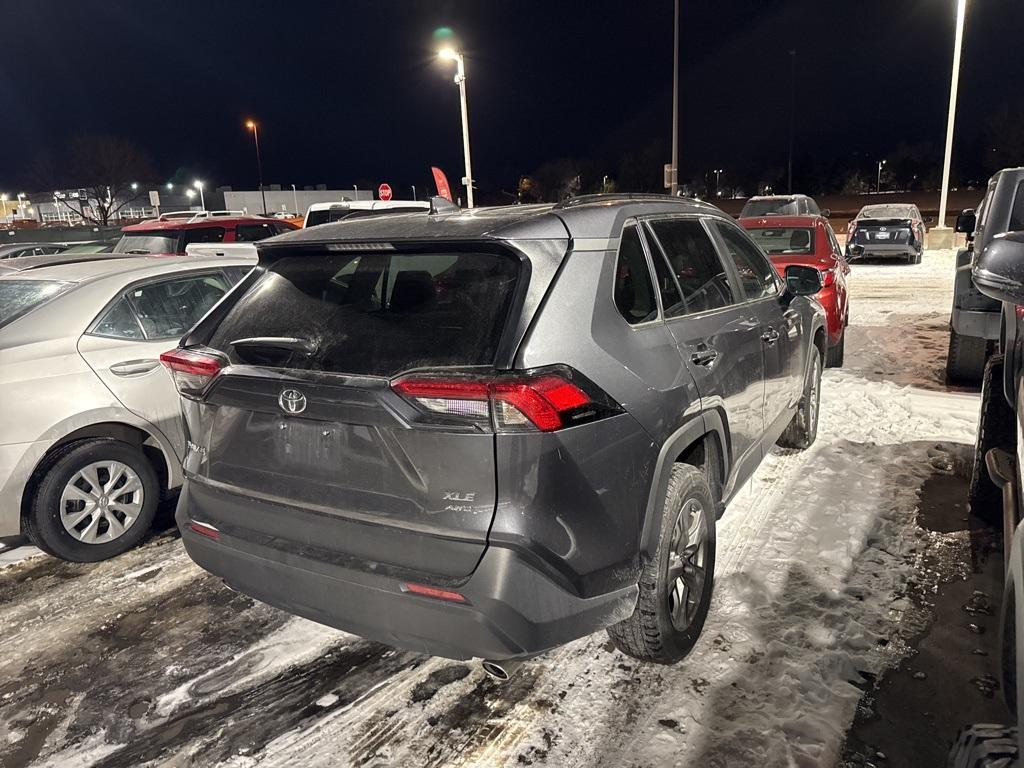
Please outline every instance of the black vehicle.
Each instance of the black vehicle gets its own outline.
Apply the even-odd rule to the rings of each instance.
[[[1001,329],[998,348],[983,367],[982,402],[969,494],[970,511],[1002,530],[1006,569],[1000,616],[1001,686],[1013,726],[976,725],[965,728],[955,743],[949,764],[958,768],[979,765],[1016,765],[1020,750],[1020,734],[1024,733],[1024,611],[1024,540],[1021,462],[1024,452],[1024,318],[1018,310],[1024,303],[1024,221],[1014,221],[1021,229],[992,236],[982,250],[976,242],[972,278],[980,293],[999,304]],[[1024,192],[1018,192],[1013,204],[1024,208]]]
[[[828,218],[830,212],[828,210],[822,211],[812,197],[800,194],[791,195],[755,196],[747,200],[742,209],[739,218],[753,218],[769,216],[821,215]]]
[[[177,518],[190,557],[236,589],[299,615],[390,644],[450,658],[485,657],[493,674],[505,674],[504,660],[526,657],[606,627],[619,648],[639,658],[669,664],[687,655],[701,631],[712,594],[716,518],[773,444],[804,449],[815,440],[826,335],[816,268],[791,266],[782,280],[761,250],[731,218],[709,205],[659,196],[592,196],[561,204],[363,218],[305,229],[258,244],[260,265],[163,359],[181,391],[189,441]]]
[[[953,303],[950,320],[950,338],[946,372],[951,383],[976,385],[981,379],[986,360],[996,350],[1002,326],[1002,309],[1000,303],[981,291],[972,280],[975,258],[996,238],[1007,232],[1024,229],[1024,168],[1002,169],[989,180],[985,194],[977,210],[964,210],[957,219],[956,231],[967,236],[967,245],[957,253]]]
[[[917,206],[912,204],[880,204],[864,206],[848,226],[847,233],[846,258],[850,260],[864,258],[902,258],[909,264],[920,264],[923,256],[926,232],[925,223]]]

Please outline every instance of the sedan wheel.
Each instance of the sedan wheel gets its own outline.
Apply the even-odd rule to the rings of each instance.
[[[60,519],[66,531],[74,538],[86,544],[96,544],[110,542],[124,534],[139,519],[146,498],[140,477],[126,464],[116,461],[92,462],[75,473],[66,485],[60,499]]]

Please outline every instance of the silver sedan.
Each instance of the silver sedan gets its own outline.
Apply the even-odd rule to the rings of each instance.
[[[56,556],[75,561],[94,561],[111,557],[137,544],[149,530],[161,495],[181,484],[180,462],[185,446],[177,391],[158,357],[167,350],[253,268],[255,256],[211,258],[186,256],[106,259],[25,270],[0,277],[0,537],[27,534],[38,547]]]

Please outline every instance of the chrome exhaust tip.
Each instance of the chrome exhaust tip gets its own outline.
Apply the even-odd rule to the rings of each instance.
[[[482,660],[481,665],[486,674],[492,678],[502,682],[507,682],[516,672],[522,664],[522,661],[512,660],[498,661],[486,660]]]

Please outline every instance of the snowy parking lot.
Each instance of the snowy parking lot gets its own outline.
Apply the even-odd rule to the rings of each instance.
[[[297,619],[235,593],[191,563],[171,529],[115,560],[83,566],[51,559],[26,546],[0,551],[0,765],[107,766],[171,765],[284,766],[821,766],[857,764],[846,736],[887,674],[914,659],[916,643],[935,621],[934,603],[942,583],[965,580],[973,557],[961,481],[975,436],[978,394],[950,390],[942,383],[955,254],[934,250],[919,265],[855,264],[851,279],[851,325],[844,368],[825,372],[818,440],[807,452],[775,451],[735,499],[719,524],[715,603],[698,647],[683,663],[670,667],[639,664],[614,650],[602,632],[528,661],[509,683],[493,682],[478,666],[399,651]],[[938,505],[946,530],[921,524],[922,498]],[[982,674],[996,663],[980,652],[962,663]],[[970,621],[995,634],[994,618],[963,616]],[[994,706],[979,693],[978,707]]]

